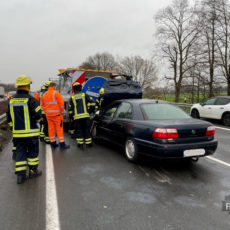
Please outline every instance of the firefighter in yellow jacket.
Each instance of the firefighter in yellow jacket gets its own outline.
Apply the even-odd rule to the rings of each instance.
[[[82,85],[77,82],[73,84],[73,89],[74,93],[71,97],[69,103],[69,111],[70,119],[74,119],[74,124],[76,136],[76,140],[78,145],[78,147],[83,147],[84,143],[85,143],[87,148],[92,146],[92,139],[90,135],[90,116],[89,112],[90,104],[95,102],[93,102],[86,94],[82,92]]]
[[[39,160],[38,156],[39,152],[39,139],[38,141],[39,133],[39,129],[37,125],[41,117],[41,108],[37,100],[33,97],[29,95],[31,81],[30,78],[24,75],[20,75],[16,80],[17,93],[10,99],[7,114],[7,119],[9,124],[12,128],[13,137],[15,146],[16,147],[15,172],[17,175],[17,183],[19,184],[23,183],[26,179],[27,165],[29,169],[29,178],[38,177],[42,172],[38,168]]]

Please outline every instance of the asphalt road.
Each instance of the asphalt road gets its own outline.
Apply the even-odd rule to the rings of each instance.
[[[139,164],[133,164],[126,161],[120,149],[108,143],[95,144],[93,148],[85,150],[79,150],[73,140],[66,136],[66,140],[71,146],[71,150],[60,151],[59,149],[49,152],[44,144],[40,142],[40,164],[44,174],[36,179],[26,181],[24,185],[17,185],[14,173],[14,163],[11,158],[11,143],[6,147],[4,151],[0,153],[0,230],[50,230],[54,229],[69,230],[108,230],[141,230],[195,230],[217,230],[230,230],[230,216],[228,212],[222,211],[222,202],[230,193],[230,167],[209,158],[201,158],[198,163],[186,164],[180,161],[161,161],[148,158],[144,158]],[[221,160],[226,163],[230,164],[230,136],[230,130],[217,128],[216,137],[219,141],[218,149],[213,157]],[[46,176],[51,167],[53,167],[55,190],[46,185],[53,181]],[[47,216],[55,222],[56,218],[56,227],[47,227]],[[47,169],[45,164],[49,155],[53,157],[53,166],[49,162]],[[56,207],[56,212],[52,210],[52,205]],[[56,193],[55,197],[51,193]]]

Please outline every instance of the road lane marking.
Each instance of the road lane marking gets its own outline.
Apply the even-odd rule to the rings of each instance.
[[[222,164],[222,165],[230,167],[230,164],[216,158],[209,156],[205,157],[207,158],[218,163]]]
[[[222,127],[215,126],[216,128],[228,131],[230,131],[230,129],[226,128],[222,128]]]
[[[60,230],[59,215],[57,200],[56,188],[53,163],[52,151],[50,145],[46,145],[46,230]]]

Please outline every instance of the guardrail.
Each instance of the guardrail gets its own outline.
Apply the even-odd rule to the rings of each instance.
[[[193,105],[194,104],[183,103],[179,103],[171,102],[171,104],[178,106],[184,110],[185,112],[190,113],[190,109]]]
[[[1,124],[6,121],[6,114],[2,114],[0,117],[0,124]]]

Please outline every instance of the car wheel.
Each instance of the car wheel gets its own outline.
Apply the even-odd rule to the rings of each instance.
[[[133,139],[131,138],[127,138],[126,142],[125,143],[125,155],[127,159],[128,160],[132,162],[137,162],[138,158],[137,147]]]
[[[222,121],[225,126],[230,126],[230,113],[226,113],[228,114],[224,114],[222,118]]]
[[[97,126],[94,122],[93,125],[93,126],[91,130],[91,136],[94,142],[97,142],[98,137],[97,136]]]
[[[199,119],[200,117],[199,113],[197,109],[193,109],[191,112],[191,116],[194,118]]]

